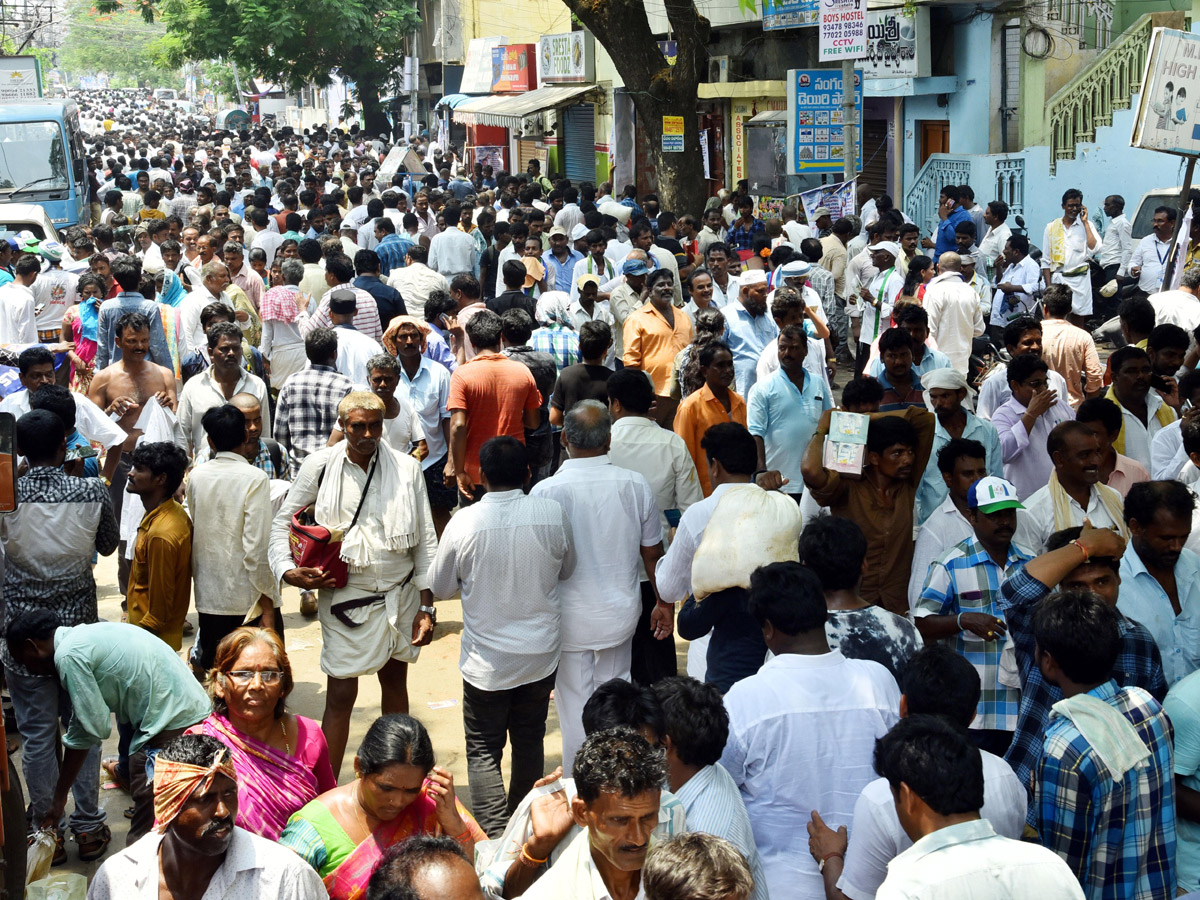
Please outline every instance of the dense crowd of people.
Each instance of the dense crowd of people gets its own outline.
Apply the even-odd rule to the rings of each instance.
[[[81,861],[102,860],[88,897],[470,898],[716,900],[1019,897],[1161,900],[1200,889],[1200,535],[1195,528],[1200,470],[1200,193],[1182,226],[1174,278],[1164,252],[1178,217],[1165,207],[1135,248],[1120,196],[1106,197],[1103,235],[1073,189],[1037,247],[1010,226],[1005,202],[977,203],[970,185],[943,187],[933,234],[860,182],[855,213],[760,218],[743,182],[697,210],[668,211],[656,195],[552,177],[535,159],[520,175],[469,162],[423,133],[409,139],[427,173],[389,170],[389,141],[351,129],[221,131],[127,96],[83,94],[92,216],[47,241],[17,234],[0,243],[0,353],[17,365],[21,388],[0,403],[16,419],[17,511],[0,516],[4,564],[4,672],[21,736],[30,833],[52,829],[62,864],[69,829]],[[410,706],[408,672],[435,636],[439,600],[461,599],[462,715],[468,775],[463,797]],[[326,704],[319,722],[294,712],[284,621],[289,585],[320,626]],[[97,797],[101,771],[131,793],[128,846],[116,851]],[[122,622],[99,621],[93,565],[117,552]],[[360,677],[381,684],[381,713],[345,765]],[[1091,332],[1108,303],[1120,324],[1105,365]],[[562,736],[562,767],[545,771],[550,701]],[[1003,361],[981,370],[975,341],[989,336]],[[120,753],[100,759],[115,716]],[[688,641],[686,675],[677,671],[676,633]],[[843,441],[850,421],[863,423],[857,452]]]

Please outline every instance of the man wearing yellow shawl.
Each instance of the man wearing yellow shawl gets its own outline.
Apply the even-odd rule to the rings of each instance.
[[[1100,238],[1088,218],[1081,191],[1073,188],[1067,190],[1062,197],[1063,216],[1052,221],[1046,226],[1043,237],[1042,275],[1046,285],[1060,282],[1072,290],[1072,312],[1068,318],[1072,323],[1082,327],[1092,312],[1092,290],[1088,260],[1100,247]]]
[[[1116,451],[1140,463],[1147,471],[1151,471],[1150,445],[1156,434],[1175,420],[1176,415],[1157,390],[1151,390],[1153,370],[1148,352],[1137,347],[1126,346],[1113,353],[1109,360],[1113,379],[1112,385],[1105,396],[1121,408],[1123,420],[1121,430],[1113,445]]]
[[[228,748],[210,735],[184,735],[173,740],[155,758],[154,786],[155,830],[104,862],[88,890],[89,900],[107,900],[152,895],[163,898],[205,897],[209,898],[278,897],[282,900],[308,900],[326,895],[317,874],[290,850],[235,826],[238,788]]]

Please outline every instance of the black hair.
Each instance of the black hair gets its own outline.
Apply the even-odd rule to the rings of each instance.
[[[998,200],[994,200],[987,203],[987,208],[998,221],[1003,222],[1007,219],[1009,212],[1009,207],[1004,201]]]
[[[353,261],[354,268],[357,274],[361,275],[369,273],[379,273],[381,270],[381,261],[376,251],[367,249],[360,249],[355,255]]]
[[[176,762],[206,768],[210,767],[215,760],[228,757],[230,753],[229,747],[219,740],[209,735],[201,734],[181,734],[169,741],[158,753],[158,757],[165,761]]]
[[[226,452],[234,450],[245,442],[246,432],[245,416],[241,410],[227,403],[209,408],[202,416],[201,423],[206,435],[212,443],[214,452]]]
[[[975,667],[960,654],[940,644],[932,644],[926,646],[911,657],[905,666],[900,680],[909,715],[925,714],[943,716],[957,726],[967,729],[975,718],[981,694],[981,680]]]
[[[981,753],[964,731],[951,725],[938,716],[909,716],[899,722],[885,735],[875,741],[874,766],[877,773],[887,780],[893,792],[898,794],[902,783],[938,815],[945,816],[973,813],[981,809],[984,802],[984,779]]]
[[[1030,244],[1029,239],[1026,235],[1013,234],[1008,238],[1008,242],[1012,249],[1023,256],[1027,256],[1030,249]]]
[[[320,242],[312,238],[304,238],[299,243],[297,249],[297,254],[301,261],[307,264],[314,264],[320,261],[322,254]]]
[[[612,331],[608,323],[601,320],[589,320],[581,325],[579,332],[579,346],[581,359],[593,359],[605,354],[612,341]]]
[[[607,392],[610,400],[617,400],[624,408],[641,415],[647,414],[655,398],[653,385],[644,371],[630,367],[626,367],[618,370],[607,379]]]
[[[889,351],[897,351],[906,349],[912,354],[912,339],[907,330],[899,327],[892,327],[887,329],[880,335],[878,343],[880,356]]]
[[[219,322],[213,324],[206,329],[207,345],[210,351],[216,348],[219,342],[221,337],[226,337],[235,338],[240,345],[242,338],[242,333],[240,328],[235,324],[231,322]]]
[[[882,402],[884,391],[881,383],[873,377],[862,375],[849,381],[842,390],[841,399],[843,407],[866,405],[877,405]]]
[[[674,283],[675,277],[674,272],[665,267],[660,267],[649,273],[646,280],[645,285],[647,290],[653,287],[659,281],[669,277]]]
[[[5,634],[6,641],[11,655],[16,658],[20,657],[20,648],[30,640],[42,641],[52,639],[57,628],[63,625],[58,615],[49,609],[39,608],[16,614],[9,619]]]
[[[450,283],[450,287],[452,291],[458,291],[470,299],[477,300],[481,295],[481,287],[474,275],[467,273],[461,273],[453,277]]]
[[[631,798],[650,792],[660,793],[666,774],[666,765],[661,752],[653,748],[644,738],[631,728],[619,727],[598,732],[587,737],[575,758],[572,772],[578,796],[586,805],[597,800],[601,793],[612,793]]]
[[[503,325],[501,317],[491,310],[484,309],[479,311],[468,320],[465,326],[466,336],[477,350],[491,349],[499,346]]]
[[[305,338],[305,352],[309,362],[315,365],[327,364],[330,359],[335,357],[337,353],[337,335],[333,328],[315,328]]]
[[[585,703],[582,714],[582,723],[585,734],[589,735],[617,727],[626,727],[634,729],[649,728],[659,737],[664,733],[665,725],[662,709],[656,694],[650,687],[634,684],[624,679],[614,678],[598,686]]]
[[[494,489],[521,487],[525,482],[529,472],[527,450],[523,443],[510,436],[500,435],[487,440],[479,450],[480,468]]]
[[[364,900],[422,900],[413,885],[415,877],[426,868],[435,866],[457,857],[467,863],[471,863],[459,844],[453,838],[444,835],[416,834],[388,848],[369,880]]]
[[[111,273],[113,278],[120,286],[123,291],[136,291],[142,275],[142,263],[139,258],[125,254],[116,257],[111,264]]]
[[[721,691],[715,685],[684,676],[663,678],[653,686],[661,706],[665,724],[665,735],[670,738],[676,754],[684,765],[702,767],[716,764],[721,758],[729,733],[729,715],[724,705]]]
[[[1118,317],[1124,322],[1131,331],[1139,335],[1147,335],[1154,329],[1156,316],[1154,308],[1147,299],[1140,297],[1131,297],[1122,301],[1118,308]]]
[[[1054,427],[1047,436],[1046,441],[1047,452],[1052,458],[1055,453],[1065,450],[1066,439],[1070,435],[1078,435],[1087,439],[1094,438],[1094,431],[1077,419],[1075,420],[1065,420]]]
[[[752,572],[747,600],[747,610],[761,628],[769,621],[778,632],[792,636],[825,628],[827,613],[821,582],[813,571],[797,562],[773,562]]]
[[[1045,551],[1050,552],[1061,548],[1069,543],[1078,539],[1082,533],[1082,526],[1075,526],[1052,533],[1047,539],[1045,545]],[[1088,558],[1088,564],[1108,566],[1115,574],[1120,575],[1120,558],[1111,556],[1099,556],[1093,555]]]
[[[1168,323],[1164,323],[1155,327],[1150,333],[1147,340],[1147,351],[1155,351],[1166,349],[1174,349],[1185,351],[1190,347],[1190,338],[1187,332],[1180,326]]]
[[[892,446],[901,445],[916,448],[918,444],[918,436],[914,427],[905,419],[893,416],[885,416],[872,420],[869,425],[866,448],[868,453],[882,453]]]
[[[35,409],[21,416],[16,423],[16,441],[18,451],[29,459],[32,464],[39,464],[51,461],[63,444],[67,433],[65,422],[54,412],[47,409]],[[39,395],[40,391],[32,396]]]
[[[77,408],[73,392],[62,386],[55,384],[46,384],[30,395],[29,400],[31,410],[47,410],[53,413],[61,419],[68,435],[76,429]]]
[[[958,223],[955,227],[955,234],[969,234],[974,239],[977,234],[977,230],[973,221],[969,220],[965,220]]]
[[[1008,364],[1006,376],[1009,383],[1021,383],[1025,381],[1037,372],[1049,372],[1049,366],[1042,358],[1027,354],[1014,356]]]
[[[1030,331],[1042,331],[1041,323],[1031,316],[1021,316],[1012,320],[1004,327],[1003,338],[1006,348],[1016,347],[1024,335]]]
[[[356,754],[359,772],[364,776],[380,772],[393,765],[412,765],[428,773],[436,763],[430,736],[424,725],[416,719],[406,714],[397,713],[379,716],[369,728]]]
[[[1176,519],[1185,519],[1190,522],[1195,506],[1195,497],[1189,488],[1180,482],[1173,480],[1160,480],[1143,482],[1133,485],[1126,496],[1124,504],[1124,517],[1127,524],[1135,520],[1144,527],[1152,523],[1160,509]]]
[[[336,279],[338,284],[343,284],[351,282],[355,275],[354,263],[344,254],[339,253],[327,257],[325,269],[327,274],[332,274]]]
[[[927,329],[929,320],[927,311],[921,305],[914,303],[906,303],[896,310],[894,317],[898,327],[902,327],[906,325],[910,322],[914,322]]]
[[[1076,413],[1076,421],[1085,423],[1092,422],[1100,422],[1109,436],[1117,434],[1121,428],[1123,420],[1123,415],[1119,406],[1111,400],[1105,397],[1094,397],[1083,400]]]
[[[145,330],[149,330],[150,326],[150,322],[147,316],[140,312],[133,311],[124,313],[117,321],[115,327],[115,336],[119,338],[123,338],[125,330],[131,330],[135,333]]]
[[[1070,288],[1063,284],[1053,284],[1045,288],[1044,295],[1044,310],[1051,315],[1059,318],[1064,317],[1071,312],[1073,300]]]
[[[179,487],[189,464],[188,455],[179,447],[171,441],[155,442],[141,442],[132,451],[130,460],[132,466],[149,470],[153,476],[166,475],[165,487],[167,496],[173,495]]]
[[[1041,602],[1034,613],[1032,624],[1038,650],[1051,655],[1067,677],[1078,684],[1098,684],[1110,678],[1121,646],[1121,636],[1116,613],[1094,593],[1083,591],[1057,592]]]
[[[938,450],[936,457],[937,468],[940,473],[947,474],[953,473],[956,461],[960,458],[965,458],[986,460],[986,451],[982,443],[976,440],[963,438],[952,438]]]
[[[518,346],[527,344],[534,330],[534,323],[532,318],[526,310],[518,307],[512,307],[504,312],[501,316],[502,335],[509,344]]]
[[[374,219],[375,229],[389,235],[396,233],[395,222],[389,217],[382,215]]]
[[[757,467],[757,448],[753,438],[745,426],[734,422],[726,422],[711,426],[701,438],[701,447],[707,460],[714,460],[720,463],[725,470],[735,475],[752,475]]]
[[[508,259],[501,268],[502,279],[505,286],[518,289],[522,286],[527,275],[528,271],[522,262],[518,259]]]
[[[699,347],[696,353],[698,365],[704,367],[710,366],[718,352],[726,352],[732,356],[732,352],[729,345],[720,340],[713,340],[705,343]]]
[[[1064,204],[1069,200],[1074,199],[1082,200],[1083,196],[1082,192],[1076,188],[1070,188],[1063,193],[1061,203]]]
[[[21,375],[26,375],[33,366],[49,364],[54,366],[54,356],[44,345],[36,345],[25,348],[18,356],[18,369]]]
[[[1113,352],[1109,358],[1109,362],[1114,379],[1120,372],[1122,368],[1128,361],[1135,360],[1149,362],[1149,357],[1146,351],[1135,345],[1129,344]]]
[[[853,589],[860,580],[863,561],[867,550],[867,542],[860,527],[851,519],[839,516],[823,516],[809,522],[801,533],[799,541],[799,562],[816,574],[824,591],[847,590]]]

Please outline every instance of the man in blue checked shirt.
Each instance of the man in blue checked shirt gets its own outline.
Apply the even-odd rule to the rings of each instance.
[[[1047,550],[1009,578],[1001,588],[1000,604],[1014,645],[1022,692],[1016,733],[1005,757],[1026,789],[1032,791],[1032,779],[1053,705],[1064,698],[1061,689],[1046,680],[1037,664],[1033,617],[1041,602],[1057,587],[1066,591],[1091,591],[1116,611],[1122,646],[1111,673],[1118,685],[1142,687],[1160,701],[1167,695],[1167,684],[1159,651],[1149,630],[1116,609],[1121,586],[1120,561],[1126,545],[1119,533],[1107,528],[1093,528],[1090,524],[1053,533],[1047,541]]]
[[[1020,689],[1004,682],[1007,629],[999,601],[1002,584],[1032,556],[1011,541],[1016,528],[1016,509],[1023,508],[1013,484],[990,475],[975,482],[968,491],[968,517],[975,535],[948,549],[933,563],[913,612],[915,624],[927,644],[940,640],[965,657],[978,671],[981,683],[981,697],[970,735],[980,748],[1000,756],[1008,748],[1018,720]]]
[[[1122,645],[1116,613],[1092,592],[1064,592],[1043,600],[1033,620],[1039,667],[1045,678],[1063,691],[1064,699],[1054,705],[1035,772],[1035,824],[1042,844],[1060,856],[1074,872],[1089,900],[1154,900],[1176,896],[1176,837],[1171,725],[1160,703],[1140,687],[1119,687],[1111,674]]]

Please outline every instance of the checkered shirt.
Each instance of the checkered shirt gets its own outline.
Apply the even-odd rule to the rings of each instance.
[[[538,328],[532,334],[528,345],[534,350],[544,352],[553,356],[560,371],[568,366],[581,362],[577,332],[557,323]]]
[[[956,616],[961,613],[982,613],[1005,619],[999,601],[1001,584],[1014,570],[1032,557],[1015,544],[1011,544],[1004,569],[997,565],[976,538],[972,536],[947,550],[932,564],[914,613],[918,617],[924,615]],[[980,674],[981,698],[972,728],[1013,731],[1018,719],[1020,692],[1000,684],[1001,657],[1006,641],[983,641],[965,630],[943,642],[968,660]]]
[[[1038,605],[1054,589],[1037,580],[1023,567],[1010,575],[1001,588],[1000,605],[1014,643],[1022,687],[1019,717],[1013,741],[1005,757],[1032,796],[1033,777],[1052,705],[1064,698],[1059,688],[1046,682],[1036,662],[1032,619]],[[1118,685],[1141,687],[1162,703],[1168,691],[1160,654],[1152,635],[1145,627],[1115,610],[1121,635],[1121,646],[1112,674]],[[1029,806],[1029,824],[1033,824],[1035,806]]]
[[[1148,692],[1136,687],[1120,688],[1110,680],[1088,692],[1118,710],[1132,724],[1151,755],[1117,780],[1079,730],[1067,717],[1055,717],[1049,722],[1038,762],[1035,804],[1037,829],[1043,844],[1062,857],[1079,879],[1089,900],[1156,900],[1175,897],[1177,881],[1175,867],[1176,837],[1172,751],[1173,729],[1161,705]]]
[[[737,250],[752,250],[755,237],[766,236],[765,223],[762,219],[754,218],[749,226],[745,226],[740,219],[730,229],[728,235],[729,243]]]
[[[290,376],[279,395],[274,428],[274,437],[288,453],[292,479],[296,476],[305,457],[325,447],[333,428],[337,422],[337,405],[353,388],[352,381],[332,367],[312,364],[307,368]]]

